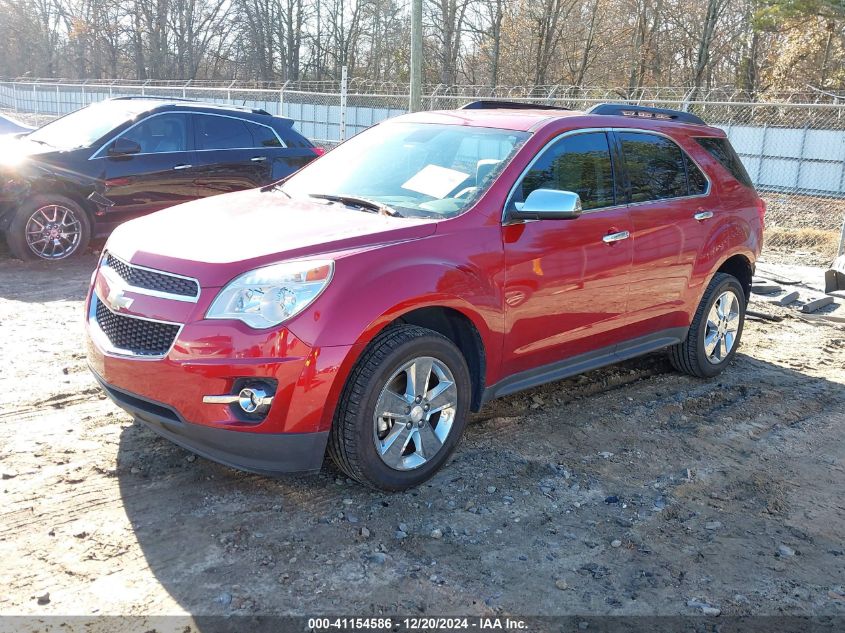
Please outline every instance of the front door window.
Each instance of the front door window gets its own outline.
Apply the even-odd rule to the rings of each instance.
[[[147,154],[170,152],[184,152],[189,150],[187,116],[174,113],[150,116],[120,136],[136,143],[141,147],[140,153]]]

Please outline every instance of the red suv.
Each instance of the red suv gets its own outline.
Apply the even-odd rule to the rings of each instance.
[[[684,112],[604,103],[585,113],[504,103],[477,102],[461,110],[409,114],[372,127],[276,185],[187,203],[122,225],[111,235],[95,275],[87,304],[88,354],[95,375],[115,402],[162,435],[200,455],[245,470],[266,474],[319,469],[327,451],[346,474],[365,484],[389,490],[407,489],[431,477],[452,454],[464,430],[468,414],[491,399],[663,348],[677,369],[702,378],[717,375],[731,362],[739,344],[755,260],[761,249],[764,206],[723,132]]]

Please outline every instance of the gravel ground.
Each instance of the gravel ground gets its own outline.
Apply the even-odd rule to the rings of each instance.
[[[83,298],[95,260],[93,256],[57,265],[25,264],[0,255],[0,582],[0,614],[51,614],[465,614],[845,614],[845,328],[788,316],[779,322],[748,321],[741,353],[722,378],[704,382],[674,373],[658,354],[496,401],[475,416],[452,462],[427,485],[405,494],[374,493],[347,480],[328,464],[318,475],[271,479],[240,473],[196,457],[145,430],[101,395],[87,371],[81,344]],[[786,316],[786,309],[757,305],[758,309]]]

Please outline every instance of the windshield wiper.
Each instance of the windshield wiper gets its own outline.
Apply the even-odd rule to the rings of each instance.
[[[291,174],[288,176],[284,177],[279,180],[273,182],[260,188],[261,193],[262,192],[279,191],[289,198],[292,196],[281,187],[289,178]]]
[[[395,217],[403,217],[399,212],[391,207],[369,199],[356,196],[328,194],[318,194],[309,194],[310,197],[327,200],[357,207],[384,215]]]

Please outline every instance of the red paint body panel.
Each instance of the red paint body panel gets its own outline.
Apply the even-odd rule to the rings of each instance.
[[[506,257],[506,337],[502,377],[614,344],[625,321],[632,256],[631,239],[606,245],[601,239],[608,234],[631,229],[628,209],[623,207],[596,213],[584,214],[575,221],[536,222],[507,226],[504,230],[504,245]]]
[[[335,378],[346,374],[348,367],[342,367],[352,346],[319,349],[309,347],[285,329],[257,336],[243,331],[246,327],[238,322],[200,322],[185,326],[168,358],[158,360],[131,360],[104,352],[90,337],[87,343],[88,360],[92,370],[106,383],[157,403],[163,403],[176,410],[186,420],[194,424],[247,432],[266,433],[304,433],[327,430],[331,418],[325,419],[324,405],[332,393]],[[235,380],[249,377],[277,380],[278,384],[276,396],[265,420],[258,424],[239,420],[226,405],[202,403],[203,396],[229,393]]]
[[[724,135],[715,128],[613,117],[543,111],[467,111],[410,114],[401,120],[533,131],[531,136],[485,194],[461,216],[442,220],[396,218],[348,210],[315,202],[292,201],[280,193],[249,191],[193,202],[122,225],[113,234],[106,248],[130,263],[198,279],[202,290],[195,304],[127,292],[133,303],[123,313],[185,324],[170,352],[160,360],[141,360],[110,354],[89,340],[88,350],[91,367],[107,384],[175,408],[188,423],[259,433],[302,433],[327,431],[348,375],[367,343],[390,322],[420,307],[440,307],[458,311],[472,322],[483,344],[485,359],[484,385],[491,386],[512,375],[670,328],[686,328],[709,279],[727,258],[740,254],[753,264],[761,249],[762,223],[755,192],[738,184],[692,137]],[[708,195],[603,209],[572,220],[527,222],[503,226],[503,208],[511,188],[536,154],[559,134],[585,128],[656,130],[674,139],[705,171],[713,184]],[[281,327],[261,332],[236,321],[206,320],[205,313],[222,286],[240,274],[261,266],[297,258],[334,260],[333,281],[313,304]],[[265,420],[259,423],[239,421],[225,405],[202,404],[203,395],[229,393],[236,378],[261,377],[278,380],[277,396]],[[110,294],[108,280],[98,273],[92,288],[103,299]],[[609,245],[601,240],[606,234],[629,230],[631,239]],[[703,209],[715,212],[711,220],[699,223],[692,216]]]

